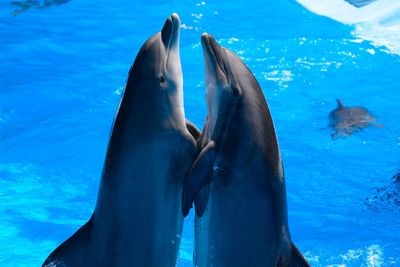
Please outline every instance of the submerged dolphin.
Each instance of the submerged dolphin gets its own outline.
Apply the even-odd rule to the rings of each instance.
[[[365,198],[365,203],[367,207],[375,211],[400,211],[400,171],[392,177],[392,182],[387,185],[380,187],[375,188],[373,194]]]
[[[15,16],[22,14],[22,13],[27,11],[32,8],[41,9],[47,8],[53,6],[58,6],[66,3],[70,1],[71,0],[27,0],[23,1],[15,1],[11,2],[11,5],[19,7],[20,9],[12,11],[12,15]]]
[[[178,15],[173,14],[166,21],[162,31],[147,40],[140,50],[130,71],[125,89],[113,127],[108,147],[95,210],[90,220],[71,237],[58,247],[45,261],[44,266],[99,266],[103,267],[122,266],[149,267],[175,266],[180,242],[183,219],[181,211],[181,200],[183,180],[195,158],[197,150],[195,140],[186,127],[183,105],[182,73],[179,52],[179,33],[180,21]]]
[[[195,230],[195,266],[202,267],[214,266],[225,267],[309,266],[291,240],[288,225],[285,182],[282,163],[274,127],[268,107],[258,82],[243,62],[231,51],[218,45],[212,36],[203,33],[202,40],[206,71],[206,94],[208,113],[204,129],[199,141],[200,153],[185,180],[182,203],[183,214],[187,215],[194,200],[196,209]]]
[[[377,127],[382,127],[382,124],[372,124],[377,120],[366,108],[362,107],[345,107],[341,100],[337,99],[338,107],[330,112],[329,115],[330,124],[328,125],[335,131],[332,135],[332,139],[336,139],[341,136],[343,137],[347,137],[355,132],[358,132],[362,129],[373,125]]]

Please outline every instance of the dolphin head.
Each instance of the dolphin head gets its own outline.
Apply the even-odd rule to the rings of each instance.
[[[207,122],[207,126],[205,134],[209,139],[218,139],[222,135],[225,130],[226,124],[233,111],[233,107],[236,103],[241,94],[240,88],[237,87],[235,81],[231,75],[230,69],[229,58],[230,54],[228,50],[218,45],[213,36],[206,33],[203,33],[201,37],[201,41],[203,49],[205,69],[206,97],[208,111]]]
[[[236,56],[233,55],[231,51],[223,47],[219,46],[215,40],[211,35],[205,33],[201,36],[205,66],[205,77],[206,87],[207,103],[210,111],[209,115],[213,115],[217,113],[220,107],[222,101],[223,105],[225,102],[234,101],[241,96],[242,90],[241,92],[240,86],[235,79],[233,66],[230,62],[232,60],[236,60]]]
[[[179,53],[179,38],[180,20],[178,15],[175,13],[168,17],[161,31],[149,38],[141,48],[136,58],[132,69],[128,78],[139,79],[149,88],[155,88],[159,90],[173,92],[182,89],[182,72]],[[151,84],[152,86],[147,86]]]
[[[179,121],[184,120],[183,107],[183,86],[182,71],[179,52],[179,43],[180,21],[179,16],[175,13],[168,17],[161,31],[157,33],[147,40],[141,48],[130,71],[124,94],[124,101],[130,103],[126,105],[138,110],[131,110],[131,112],[140,112],[145,122],[154,121],[154,116],[161,118],[166,118],[177,115],[179,117]]]
[[[215,40],[211,35],[204,33],[201,38],[204,56],[205,66],[206,100],[207,99],[208,114],[202,138],[202,143],[208,143],[210,140],[215,141],[217,147],[224,143],[233,148],[233,143],[238,142],[249,144],[254,144],[257,149],[269,152],[267,153],[262,152],[272,169],[281,177],[283,174],[278,144],[272,119],[268,106],[260,86],[252,73],[244,63],[233,52],[226,48],[219,46]],[[233,155],[234,151],[230,151],[229,155]],[[247,156],[251,157],[251,153]]]
[[[219,46],[211,34],[203,33],[201,39],[204,57],[205,69],[206,97],[208,110],[207,125],[207,130],[211,133],[208,137],[214,139],[224,132],[228,118],[234,115],[240,108],[244,100],[253,97],[251,92],[255,90],[259,90],[259,92],[255,91],[256,95],[262,94],[258,84],[254,77],[247,67],[233,52],[226,48]]]

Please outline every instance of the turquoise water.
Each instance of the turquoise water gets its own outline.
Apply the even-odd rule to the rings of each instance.
[[[0,2],[0,258],[0,266],[39,266],[51,251],[80,227],[89,217],[94,207],[108,136],[130,65],[143,42],[162,27],[167,15],[178,11],[182,20],[181,41],[181,56],[184,75],[185,105],[187,117],[201,127],[206,113],[204,97],[204,76],[200,35],[204,31],[213,34],[220,43],[236,52],[246,63],[257,77],[267,98],[275,123],[283,157],[287,184],[290,228],[293,240],[313,266],[400,266],[400,207],[397,201],[400,187],[391,179],[400,168],[400,80],[400,56],[389,52],[385,47],[377,47],[353,35],[354,28],[311,13],[294,1],[236,1],[223,5],[217,1],[169,1],[161,5],[158,1],[104,1],[73,0],[63,4],[44,8],[31,8],[14,16],[18,7],[5,1]],[[335,98],[341,98],[345,104],[366,106],[377,118],[384,128],[370,127],[345,139],[331,140],[327,114],[336,107]],[[191,214],[185,223],[179,266],[191,266],[193,238]]]

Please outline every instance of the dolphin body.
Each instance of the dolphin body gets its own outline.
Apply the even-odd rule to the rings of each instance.
[[[284,175],[280,152],[272,119],[265,99],[257,81],[245,64],[231,51],[218,45],[211,35],[202,34],[202,43],[205,61],[206,81],[206,96],[208,113],[203,132],[199,140],[198,146],[201,151],[186,178],[184,185],[182,209],[186,217],[193,201],[196,209],[195,230],[195,242],[194,265],[200,267],[243,267],[247,266],[256,267],[310,266],[292,242],[289,234],[286,193]]]
[[[330,136],[334,139],[341,137],[345,138],[356,132],[358,132],[362,129],[373,125],[377,127],[384,127],[380,124],[374,124],[376,119],[366,108],[362,107],[348,107],[344,106],[341,100],[337,99],[338,105],[336,109],[332,110],[329,114],[329,125],[335,132]]]
[[[365,203],[368,208],[374,211],[400,211],[400,171],[392,177],[391,182],[387,185],[375,188],[373,194],[365,198]]]
[[[197,150],[195,140],[186,127],[183,103],[183,83],[179,52],[179,33],[180,21],[178,15],[172,14],[166,21],[162,31],[151,37],[141,48],[131,68],[123,96],[113,126],[107,152],[95,210],[89,221],[72,236],[63,243],[46,259],[43,266],[94,266],[99,267],[126,266],[145,267],[176,266],[178,251],[180,243],[183,219],[181,211],[181,198],[184,177],[196,157]],[[192,124],[191,131],[195,130]]]
[[[32,8],[41,9],[47,8],[53,6],[58,6],[69,2],[71,0],[27,0],[23,1],[14,1],[10,3],[12,5],[20,8],[21,9],[14,10],[12,13],[13,16],[16,16],[22,14],[22,13],[27,11]]]

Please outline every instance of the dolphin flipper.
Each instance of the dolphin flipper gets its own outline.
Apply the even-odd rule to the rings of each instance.
[[[209,196],[210,192],[210,185],[208,184],[200,190],[196,197],[194,201],[195,207],[195,211],[197,216],[200,217],[203,215],[207,206]]]
[[[186,120],[186,127],[189,132],[193,137],[196,141],[200,138],[201,134],[201,131],[196,127],[194,123],[193,123],[187,119]]]
[[[193,164],[186,178],[183,186],[182,205],[182,211],[185,218],[188,214],[193,202],[197,196],[201,189],[210,184],[212,176],[214,163],[216,155],[215,144],[213,141],[210,141],[200,153],[198,157]]]

